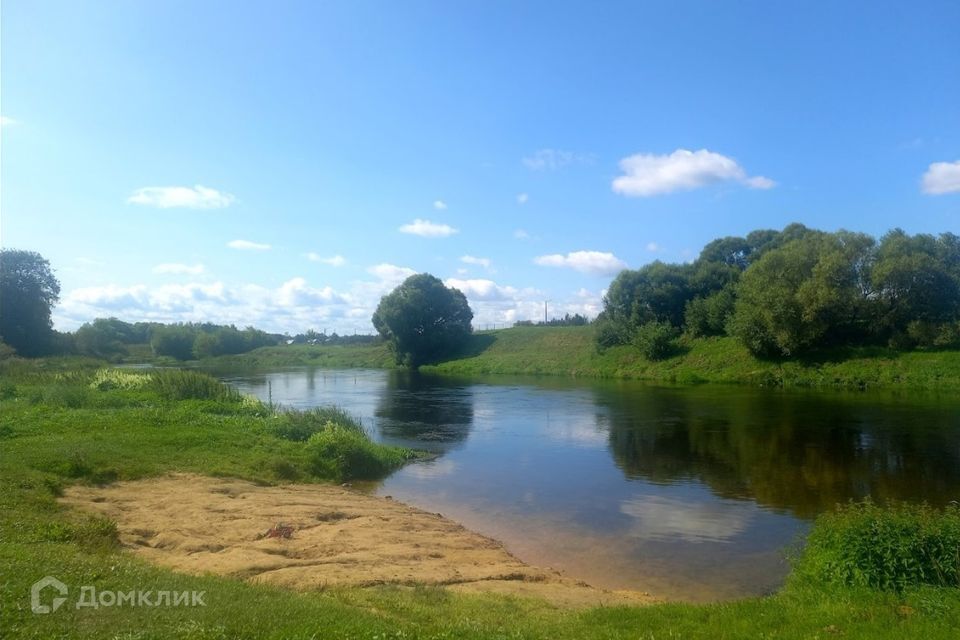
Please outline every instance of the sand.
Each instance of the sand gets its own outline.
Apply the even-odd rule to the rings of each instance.
[[[326,485],[259,486],[245,481],[188,474],[174,474],[154,479],[117,483],[103,487],[70,487],[60,502],[74,508],[101,515],[117,522],[121,543],[133,554],[158,565],[193,574],[214,574],[302,590],[343,586],[366,587],[380,585],[437,586],[459,591],[480,591],[539,598],[564,607],[655,603],[656,599],[644,592],[600,590],[554,571],[527,565],[510,554],[499,542],[477,534],[438,514],[428,513],[387,498],[375,497],[346,488]]]

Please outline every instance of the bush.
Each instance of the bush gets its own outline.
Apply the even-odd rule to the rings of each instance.
[[[727,324],[733,313],[735,302],[735,296],[732,288],[728,287],[706,297],[698,297],[687,303],[685,313],[685,325],[689,334],[695,337],[724,335]]]
[[[334,423],[344,428],[363,432],[360,422],[339,407],[320,407],[307,410],[283,410],[277,413],[271,424],[271,429],[277,437],[300,442],[306,442],[313,435],[325,429],[328,424]]]
[[[661,360],[672,354],[676,347],[675,340],[679,333],[677,329],[668,323],[654,321],[642,325],[634,332],[633,343],[640,351],[643,356],[649,360]]]
[[[150,374],[129,372],[116,369],[100,369],[94,375],[93,380],[89,386],[92,389],[103,391],[114,389],[133,390],[143,388],[152,382]]]
[[[819,517],[807,541],[806,549],[797,567],[797,574],[821,582],[896,591],[919,585],[960,587],[960,508],[954,505],[940,511],[925,505],[898,504],[882,508],[869,501],[842,506]]]
[[[173,400],[196,399],[223,400],[241,402],[242,398],[241,394],[231,387],[205,373],[183,370],[171,369],[154,371],[151,375],[152,387],[164,398]]]
[[[355,479],[376,479],[384,476],[414,456],[413,452],[407,449],[374,443],[362,430],[329,422],[322,430],[312,435],[309,439],[307,445],[311,455],[310,470],[317,477],[339,481]]]

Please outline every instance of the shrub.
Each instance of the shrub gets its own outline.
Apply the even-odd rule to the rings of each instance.
[[[644,357],[650,360],[659,360],[667,357],[675,350],[675,340],[678,335],[678,330],[668,323],[654,321],[642,325],[634,332],[633,343],[640,351]]]
[[[960,508],[953,504],[942,511],[923,505],[896,504],[884,508],[867,501],[860,503],[852,503],[820,516],[808,538],[806,548],[797,568],[797,574],[821,582],[896,591],[912,586],[925,585],[960,587]]]
[[[185,370],[170,369],[154,371],[151,375],[153,388],[164,398],[173,400],[196,399],[223,400],[240,402],[242,398],[239,392],[222,382],[205,373]]]
[[[362,433],[362,427],[359,421],[354,418],[341,408],[332,406],[315,408],[307,410],[280,410],[271,423],[271,428],[276,436],[293,441],[306,442],[313,435],[325,429],[329,424],[333,423],[343,428],[355,430]]]
[[[307,444],[310,452],[310,469],[313,474],[321,478],[339,481],[355,479],[373,479],[382,477],[414,456],[413,452],[407,449],[379,444],[370,440],[366,433],[359,429],[341,426],[330,421],[323,429],[310,437]]]
[[[103,391],[114,389],[133,390],[143,388],[152,382],[150,374],[128,372],[116,369],[100,369],[95,373],[92,381],[89,386],[92,389]]]

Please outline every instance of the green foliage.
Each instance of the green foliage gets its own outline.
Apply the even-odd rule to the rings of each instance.
[[[883,507],[867,502],[847,504],[820,516],[807,540],[806,547],[797,569],[798,575],[815,582],[898,591],[921,585],[944,587],[960,587],[960,508],[953,504],[942,511],[923,505],[899,504]]]
[[[153,332],[150,343],[155,356],[168,356],[180,361],[192,359],[193,347],[196,336],[193,328],[183,325],[170,325],[156,328]]]
[[[74,345],[77,353],[104,358],[113,358],[128,354],[128,345],[148,343],[151,325],[144,323],[131,324],[112,317],[110,318],[99,318],[90,323],[83,324],[73,335]]]
[[[693,337],[716,336],[723,335],[734,310],[735,300],[734,286],[727,286],[705,297],[698,297],[691,300],[687,303],[685,313],[685,326],[688,333]]]
[[[60,284],[50,267],[49,262],[36,252],[11,249],[0,249],[0,338],[23,356],[32,357],[50,352],[52,336],[51,308],[59,300]]]
[[[321,430],[313,434],[307,442],[307,447],[312,456],[310,470],[316,477],[340,481],[358,479],[375,479],[383,477],[415,456],[410,450],[375,444],[362,429],[330,422]]]
[[[330,407],[319,407],[306,410],[282,410],[278,411],[271,422],[271,430],[278,437],[297,442],[306,442],[314,434],[324,430],[329,424],[334,423],[346,429],[352,429],[359,432],[364,431],[359,421],[341,408],[332,406]]]
[[[151,386],[161,397],[171,400],[182,400],[191,399],[229,401],[241,401],[241,394],[233,388],[225,384],[206,373],[188,370],[172,369],[162,369],[151,372]]]
[[[391,343],[397,363],[413,368],[429,363],[433,363],[452,356],[462,348],[471,332],[472,312],[463,293],[456,289],[445,287],[442,281],[429,274],[418,274],[408,278],[388,295],[382,298],[372,318],[372,323],[379,333]]]
[[[90,388],[102,391],[113,389],[122,389],[127,390],[140,389],[150,384],[152,380],[150,374],[144,373],[138,373],[116,369],[100,369],[94,374],[93,379],[90,384]]]
[[[633,343],[644,357],[653,361],[665,359],[676,349],[675,341],[679,334],[678,330],[672,325],[666,322],[653,321],[644,324],[637,328],[633,336]]]
[[[868,317],[867,308],[868,302],[863,292],[868,290],[870,255],[874,241],[866,235],[843,232],[832,234],[810,231],[802,236],[766,253],[746,270],[740,281],[731,329],[754,354],[769,356],[789,356],[799,354],[821,345],[834,343],[863,331]]]

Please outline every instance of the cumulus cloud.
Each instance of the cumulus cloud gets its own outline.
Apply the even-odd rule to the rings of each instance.
[[[199,275],[205,271],[205,266],[199,263],[194,265],[190,265],[178,263],[161,263],[152,268],[153,273],[160,274],[178,274]]]
[[[613,191],[626,196],[646,197],[696,189],[720,182],[738,182],[752,189],[769,189],[776,185],[774,181],[762,176],[751,176],[732,158],[704,149],[696,151],[678,149],[669,155],[636,154],[620,160],[620,167],[624,175],[615,178],[612,184]]]
[[[526,230],[522,229],[515,229],[512,236],[516,239],[523,240],[529,239],[529,234]]]
[[[434,209],[439,210],[446,210],[448,207],[446,203],[442,200],[434,200],[433,205]]]
[[[960,192],[960,160],[953,162],[939,162],[931,163],[922,178],[922,191],[927,194],[934,195],[939,195]]]
[[[340,303],[347,303],[347,298],[339,294],[328,286],[319,289],[310,287],[305,279],[301,277],[295,277],[283,283],[276,292],[275,300],[278,305],[286,307],[296,307],[322,305],[335,302]]]
[[[572,164],[583,164],[593,162],[593,156],[588,154],[580,154],[570,151],[547,148],[538,150],[529,156],[523,157],[522,162],[528,168],[535,171],[550,170],[556,170]]]
[[[418,272],[413,269],[394,265],[387,263],[382,263],[368,268],[367,272],[385,282],[398,284]]]
[[[658,252],[663,250],[659,244],[655,242],[649,242],[646,246],[647,251],[652,252]]]
[[[239,250],[266,251],[271,249],[271,245],[267,244],[259,243],[241,239],[233,240],[227,243],[227,247]]]
[[[165,187],[146,187],[137,190],[127,199],[127,203],[162,208],[217,209],[227,207],[236,200],[233,195],[200,185],[192,187],[173,186]]]
[[[517,203],[521,205],[526,204],[529,200],[529,193],[519,193],[516,197]]]
[[[18,120],[7,116],[0,116],[0,127],[14,126],[15,125],[20,124]]]
[[[576,251],[565,254],[555,254],[540,256],[534,259],[535,263],[541,266],[558,267],[567,267],[581,272],[598,275],[612,275],[627,267],[626,263],[618,258],[613,253],[594,251]]]
[[[411,223],[403,225],[399,228],[399,232],[426,237],[447,237],[452,235],[458,233],[458,230],[446,224],[441,224],[418,218]]]
[[[470,255],[465,255],[460,258],[460,261],[466,264],[470,264],[485,267],[483,268],[489,269],[492,263],[490,259],[481,257],[477,257]]]
[[[445,281],[445,285],[459,290],[470,300],[505,300],[514,296],[518,291],[511,287],[502,287],[492,280],[486,279],[462,279],[452,278]]]
[[[306,254],[307,259],[312,262],[316,262],[329,265],[335,267],[343,267],[346,263],[346,259],[339,254],[334,256],[326,257],[320,255],[314,252],[310,252]]]

